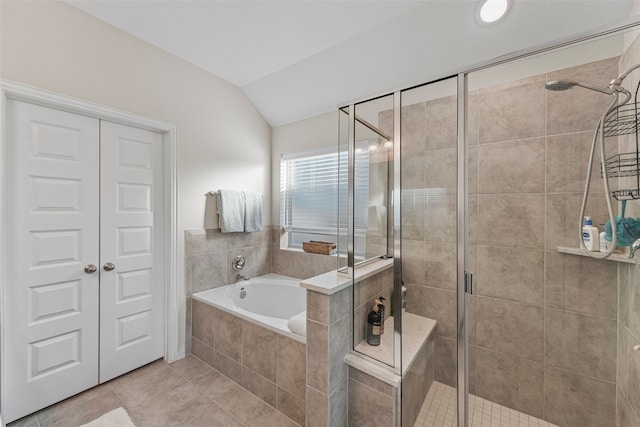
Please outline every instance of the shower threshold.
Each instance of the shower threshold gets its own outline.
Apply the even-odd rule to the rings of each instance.
[[[559,427],[556,425],[473,395],[469,395],[469,407],[470,415],[469,427]],[[419,414],[413,427],[456,427],[456,391],[453,387],[434,381],[426,397]]]

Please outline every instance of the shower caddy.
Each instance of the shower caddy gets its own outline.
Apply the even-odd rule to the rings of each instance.
[[[605,172],[609,178],[635,178],[632,185],[626,188],[610,192],[617,201],[640,199],[640,148],[638,131],[640,119],[640,104],[638,99],[638,95],[640,90],[640,81],[636,88],[633,101],[617,107],[606,116],[603,127],[603,132],[605,137],[611,137],[635,134],[635,151],[625,153],[621,153],[608,157],[600,171],[602,176]]]

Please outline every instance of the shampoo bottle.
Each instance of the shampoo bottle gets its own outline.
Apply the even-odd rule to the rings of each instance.
[[[606,231],[605,233],[604,231],[600,233],[599,238],[599,248],[601,252],[608,252],[611,246],[612,242],[606,240]]]
[[[584,221],[584,225],[582,229],[582,236],[585,248],[590,251],[596,252],[600,251],[599,244],[599,233],[597,227],[593,226],[592,223],[591,217],[585,215]]]
[[[381,323],[380,318],[379,308],[377,304],[374,304],[372,311],[369,313],[367,321],[367,332],[366,339],[368,344],[374,346],[380,345],[380,327]]]
[[[379,311],[381,319],[381,332],[380,330],[381,335],[384,334],[385,313],[385,307],[383,303],[384,303],[385,299],[384,297],[380,296],[377,301],[379,301],[378,308],[379,306]]]

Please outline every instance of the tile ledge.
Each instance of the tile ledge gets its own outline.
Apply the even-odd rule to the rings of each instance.
[[[619,262],[632,264],[636,264],[639,262],[634,258],[628,258],[628,255],[624,253],[613,253],[610,257],[606,258],[599,258],[591,257],[587,254],[580,248],[566,247],[557,247],[557,252],[561,253],[587,257],[595,259],[603,259],[609,261]]]
[[[393,259],[381,259],[364,264],[355,268],[355,276],[353,281],[348,275],[339,272],[335,270],[300,281],[300,286],[307,289],[328,295],[331,295],[352,285],[354,281],[357,283],[382,271],[393,266]]]
[[[344,360],[347,365],[373,377],[395,388],[399,388],[401,383],[401,377],[395,373],[393,368],[371,359],[366,356],[355,352],[351,352],[345,356]]]

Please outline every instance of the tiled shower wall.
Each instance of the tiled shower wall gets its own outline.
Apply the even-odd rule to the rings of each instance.
[[[640,351],[634,351],[633,346],[640,344],[640,265],[619,264],[618,326],[617,407],[617,427],[633,427],[640,426]],[[623,56],[620,63],[620,72],[624,72],[633,65],[640,63],[640,39],[636,39]],[[620,153],[626,153],[636,151],[636,134],[619,137],[619,145]],[[640,79],[640,70],[636,70],[624,81],[624,85],[633,95]],[[640,200],[628,202],[626,216],[640,218]],[[633,188],[636,184],[635,178],[620,178],[620,188]],[[637,253],[636,259],[640,258]]]
[[[470,91],[470,270],[474,272],[475,294],[470,299],[470,389],[473,394],[566,427],[611,426],[616,414],[617,263],[557,253],[557,246],[577,247],[579,240],[577,229],[582,190],[593,129],[609,99],[601,94],[579,89],[557,93],[544,90],[545,81],[564,78],[606,83],[618,74],[618,57],[581,66]],[[403,277],[408,288],[407,310],[437,320],[435,356],[435,380],[455,386],[456,332],[456,256],[455,223],[456,195],[456,99],[450,97],[402,107],[403,157]],[[607,217],[603,190],[596,165],[588,213],[599,226]],[[431,188],[443,189],[439,198],[420,197]]]
[[[185,240],[186,300],[187,314],[186,337],[192,337],[191,310],[191,294],[236,282],[236,272],[232,270],[231,263],[234,257],[241,254],[246,258],[246,264],[242,272],[246,276],[253,277],[273,273],[304,279],[336,269],[336,260],[334,256],[317,255],[298,251],[280,250],[280,229],[274,226],[266,226],[262,232],[248,233],[222,233],[218,230],[185,230]],[[191,345],[190,340],[187,338],[186,351],[190,353]]]

